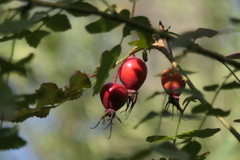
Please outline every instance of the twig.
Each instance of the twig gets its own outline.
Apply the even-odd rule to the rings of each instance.
[[[143,24],[136,22],[129,18],[121,16],[122,15],[116,14],[108,14],[108,13],[97,10],[93,10],[85,8],[72,6],[61,3],[55,3],[43,1],[35,0],[23,0],[21,1],[26,1],[37,7],[37,6],[42,7],[40,6],[46,7],[57,8],[67,10],[78,11],[76,12],[92,14],[104,17],[105,18],[120,22],[142,30],[150,33],[154,33],[159,35],[168,40],[176,39],[177,38],[173,37],[177,35],[175,33],[167,32],[163,32],[150,27],[146,26]],[[235,67],[236,68],[240,69],[240,63],[237,62],[233,60],[226,58],[218,53],[214,52],[204,49],[198,45],[193,43],[189,43],[189,44],[190,45],[185,47],[190,51],[215,59],[223,63],[224,62],[229,64]]]

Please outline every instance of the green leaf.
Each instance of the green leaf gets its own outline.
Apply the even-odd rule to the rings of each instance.
[[[25,121],[27,119],[35,116],[40,118],[44,118],[48,116],[50,111],[50,108],[43,108],[39,109],[33,108],[26,108],[28,109],[24,109],[20,111],[11,119],[9,121],[13,122],[17,122],[17,123]]]
[[[195,32],[195,34],[193,34],[193,39],[195,40],[199,38],[206,37],[210,38],[216,35],[217,33],[218,35],[218,31],[212,30],[213,29],[202,28],[198,28]]]
[[[26,75],[26,71],[25,66],[24,68],[25,63],[29,62],[33,57],[33,54],[32,53],[30,54],[26,57],[13,64],[14,63],[11,63],[3,58],[0,57],[0,63],[1,71],[0,73],[3,74],[10,72],[16,72],[23,75]]]
[[[240,83],[238,83],[235,81],[222,85],[221,89],[231,89],[240,88]]]
[[[217,116],[226,117],[230,114],[230,110],[228,111],[223,111],[222,109],[216,108],[217,109],[212,109],[206,114],[208,115],[212,115]]]
[[[189,94],[194,97],[196,98],[199,97],[203,97],[203,95],[200,91],[194,90],[195,91],[188,89],[180,89],[180,91],[184,93]]]
[[[194,114],[198,113],[202,113],[212,108],[211,107],[209,104],[200,104],[196,106],[192,109],[192,113]]]
[[[29,35],[27,37],[26,35],[26,40],[28,44],[32,47],[37,48],[37,47],[42,39],[43,38],[51,33],[49,32],[40,30],[36,30],[38,31],[35,31]]]
[[[84,2],[81,0],[80,1],[69,3],[68,6],[70,6],[82,8],[89,10],[95,11],[98,10],[96,7],[86,2]],[[87,16],[91,15],[91,13],[85,13],[78,11],[70,10],[66,10],[66,11],[76,17]]]
[[[22,147],[26,145],[26,141],[22,139],[22,138],[18,136],[18,131],[17,127],[12,127],[14,128],[6,128],[0,129],[0,150],[17,149]]]
[[[97,81],[94,87],[94,90],[93,95],[99,93],[103,85],[109,74],[109,72],[114,66],[121,52],[121,47],[122,46],[118,45],[113,48],[112,48],[110,52],[108,51],[103,52],[102,55],[102,60],[99,68],[97,72],[96,77]]]
[[[212,85],[205,86],[202,88],[206,91],[214,91],[220,86],[218,84],[214,84]]]
[[[129,45],[136,46],[142,48],[149,48],[150,44],[148,40],[148,39],[145,38],[143,34],[139,32],[138,35],[140,39],[140,40],[133,41],[128,43]]]
[[[193,157],[198,154],[201,149],[201,144],[199,142],[195,141],[191,141],[189,142],[184,146],[180,149],[183,151],[187,151],[185,152],[189,153],[190,156]]]
[[[57,85],[53,83],[43,83],[38,90],[35,91],[38,92],[39,92],[43,94],[38,100],[36,108],[38,109],[44,107],[45,105],[49,105],[53,107],[56,104],[60,103],[64,100],[65,96],[64,98],[64,93],[61,88],[60,90]]]
[[[159,114],[157,112],[151,111],[141,120],[140,121],[137,125],[134,126],[134,129],[138,128],[140,124],[141,124],[157,116],[159,116]]]
[[[51,17],[44,18],[45,22],[47,27],[56,32],[61,32],[71,29],[71,25],[66,15],[62,14],[59,14],[55,15]]]
[[[182,139],[186,139],[195,137],[202,138],[206,138],[212,136],[221,130],[220,129],[220,128],[211,129],[209,128],[207,129],[199,130],[195,130],[187,132],[177,135],[177,138]]]
[[[137,23],[142,24],[142,25],[151,27],[151,24],[148,18],[143,16],[138,16],[131,18],[131,20]],[[131,35],[131,33],[129,32],[136,30],[134,31],[139,31],[140,33],[141,29],[140,31],[139,29],[126,24],[123,29],[123,37],[125,37],[129,35]],[[152,35],[151,36],[152,38]]]
[[[240,19],[238,18],[231,17],[230,19],[230,23],[231,22],[234,24],[239,24],[240,23]]]
[[[37,22],[37,21],[44,20],[42,19],[48,15],[46,12],[42,11],[40,12],[35,12],[30,19],[30,21]]]
[[[185,160],[189,158],[189,156],[185,151],[181,151],[177,148],[176,147],[176,146],[171,143],[167,141],[168,142],[164,142],[160,144],[153,148],[156,150],[156,151],[167,156],[171,156],[173,158],[178,159]]]
[[[69,86],[65,86],[65,92],[67,97],[71,97],[70,100],[72,100],[80,98],[84,89],[86,88],[90,88],[91,87],[91,83],[89,78],[87,74],[83,73],[80,71],[75,71],[75,74],[74,75],[70,77],[69,82]]]
[[[240,123],[240,119],[235,119],[234,122],[239,123]]]
[[[142,58],[144,61],[145,62],[149,61],[148,60],[148,54],[146,50],[143,50],[142,53]]]
[[[11,0],[0,0],[0,4],[5,4],[11,2]]]
[[[16,102],[15,102],[18,107],[17,107],[18,109],[29,108],[30,106],[31,105],[32,105],[36,103],[37,99],[41,97],[41,93],[36,93],[32,94],[20,95],[16,96]]]
[[[164,136],[156,135],[155,136],[151,136],[147,137],[146,141],[152,143],[153,142],[162,141],[169,140],[173,140],[173,137]]]
[[[209,156],[210,152],[206,152],[206,153],[200,155],[194,156],[196,157],[192,160],[202,160],[206,159],[207,156]]]
[[[28,30],[21,30],[21,31],[16,33],[16,31],[13,35],[9,36],[5,36],[1,38],[0,37],[0,42],[3,42],[15,39],[21,39],[26,36],[32,33]]]
[[[151,154],[152,153],[152,149],[148,148],[149,149],[144,149],[139,151],[133,155],[129,158],[127,159],[130,160],[141,160],[145,158]]]
[[[107,19],[103,17],[100,18],[100,19],[94,22],[89,24],[85,27],[88,32],[92,34],[94,34],[108,32],[119,26],[121,23],[121,22],[108,19]],[[128,17],[129,17],[130,13],[128,10],[122,10],[119,14],[119,16]]]
[[[123,29],[123,37],[125,37],[131,34],[130,32],[134,30],[137,31],[138,35],[140,39],[141,40],[137,40],[129,43],[131,45],[137,46],[141,48],[149,48],[149,46],[153,43],[153,39],[152,34],[149,33],[126,24],[124,28]],[[143,24],[142,25],[151,27],[151,26],[150,22],[148,18],[143,16],[136,16],[138,17],[133,17],[131,20],[139,24]]]
[[[29,21],[21,20],[17,20],[19,21],[5,21],[4,23],[0,24],[0,34],[1,32],[3,33],[10,32],[14,32],[29,28],[30,27],[31,27],[33,23]]]
[[[26,57],[25,57],[22,59],[16,62],[15,65],[20,66],[22,66],[29,62],[33,59],[34,55],[35,54],[31,53]]]

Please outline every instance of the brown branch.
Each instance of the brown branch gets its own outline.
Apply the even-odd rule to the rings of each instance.
[[[178,65],[175,60],[171,54],[168,50],[162,38],[158,40],[157,39],[153,45],[153,48],[155,48],[162,52],[167,58],[171,63],[178,67],[181,73],[183,73],[184,77],[186,78],[186,82],[191,90],[195,92],[199,92],[198,91],[187,75],[185,73],[181,67],[181,66]],[[220,116],[216,116],[217,119],[232,133],[239,142],[240,142],[240,135],[235,128],[230,125],[224,118]],[[196,98],[202,103],[207,104],[212,107],[210,108],[213,109],[213,106],[210,105],[204,97],[201,96]],[[195,51],[210,53],[211,56],[217,56],[214,53],[203,49],[204,50],[200,50],[200,49],[198,46]],[[221,58],[221,56],[219,56],[215,58],[219,58],[218,60],[222,62],[223,61],[221,60],[226,58]]]

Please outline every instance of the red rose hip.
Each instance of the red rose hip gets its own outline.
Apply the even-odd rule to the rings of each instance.
[[[109,123],[106,128],[110,126],[110,134],[109,139],[111,136],[111,134],[113,122],[112,122],[114,118],[117,118],[120,122],[122,124],[121,120],[117,117],[116,112],[118,110],[127,102],[128,98],[128,93],[126,89],[123,85],[116,83],[106,83],[102,88],[100,92],[100,98],[102,103],[106,110],[95,127],[91,128],[93,129],[97,127],[102,120],[104,124],[105,120],[104,118],[108,116],[110,119],[109,118]]]
[[[132,110],[137,100],[138,91],[146,79],[148,70],[146,65],[145,62],[140,59],[135,57],[135,55],[132,55],[124,61],[120,68],[118,72],[120,80],[127,89],[128,91],[128,98],[127,107],[125,110],[127,118],[128,117]],[[130,105],[130,109],[129,107]]]
[[[171,104],[177,108],[180,112],[182,115],[183,111],[182,108],[180,106],[179,101],[179,97],[181,94],[183,89],[185,88],[186,84],[186,83],[181,74],[174,68],[169,68],[171,69],[167,69],[162,72],[161,79],[162,85],[165,91],[169,96],[169,99],[166,105],[165,109],[168,109],[170,104]]]

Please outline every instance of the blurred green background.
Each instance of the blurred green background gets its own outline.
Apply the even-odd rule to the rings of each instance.
[[[110,157],[127,157],[140,150],[154,145],[146,142],[146,137],[153,135],[163,135],[174,136],[179,116],[172,118],[163,118],[160,127],[158,117],[151,120],[141,125],[135,130],[134,127],[148,112],[153,111],[159,112],[166,103],[165,96],[161,95],[146,102],[146,98],[156,91],[163,91],[159,77],[154,76],[170,67],[170,63],[160,52],[152,50],[149,55],[149,60],[147,64],[149,72],[147,79],[139,91],[138,101],[129,118],[125,121],[124,114],[117,113],[127,126],[125,127],[115,120],[111,139],[108,139],[109,129],[104,130],[105,126],[101,124],[95,129],[89,129],[96,124],[103,113],[104,109],[100,101],[99,95],[92,96],[92,89],[86,90],[80,99],[66,103],[55,109],[52,109],[49,116],[43,119],[37,118],[30,118],[23,123],[15,124],[4,122],[3,127],[18,125],[20,132],[20,136],[28,142],[26,146],[17,150],[0,151],[0,160],[70,160],[101,160]],[[87,33],[84,27],[100,17],[94,16],[83,18],[78,18],[68,15],[72,26],[71,30],[59,33],[53,33],[43,39],[37,49],[29,47],[25,40],[17,40],[15,49],[14,60],[22,58],[33,52],[35,57],[28,66],[30,75],[26,78],[12,73],[10,77],[10,85],[16,94],[32,94],[43,82],[54,82],[60,87],[67,85],[69,77],[77,70],[81,70],[91,74],[99,64],[101,53],[112,48],[121,41],[122,33],[122,26],[108,33],[94,35]],[[239,51],[240,31],[237,26],[230,23],[229,17],[240,17],[240,0],[234,0],[203,0],[199,1],[193,0],[186,0],[182,1],[172,0],[139,0],[136,4],[135,16],[147,16],[155,29],[160,19],[166,27],[171,26],[171,31],[179,34],[202,27],[220,31],[218,35],[210,39],[204,38],[196,41],[204,48],[215,51],[223,55],[227,55]],[[230,72],[221,64],[211,59],[190,52],[180,63],[183,69],[196,72],[188,76],[198,89],[204,93],[205,98],[211,102],[215,92],[204,92],[201,87],[212,84],[220,84]],[[209,117],[203,128],[221,128],[221,132],[207,139],[196,139],[201,143],[202,147],[200,154],[209,151],[211,155],[206,159],[217,160],[240,160],[239,144],[230,132],[214,117]],[[225,119],[240,131],[240,124],[233,123],[234,119],[240,118],[239,100],[240,92],[236,90],[221,91],[213,107],[231,110],[230,116]],[[201,120],[189,120],[181,122],[179,133],[198,129]],[[108,0],[109,4],[116,4],[118,11],[125,9],[132,10],[132,3],[127,0]],[[123,41],[121,57],[127,54],[132,48],[127,42],[139,39],[134,31],[131,36],[129,36]],[[10,57],[12,41],[0,43],[0,56]],[[102,1],[96,0],[87,1],[102,10],[106,9],[106,5]],[[20,2],[14,1],[7,5],[0,6],[1,11],[18,6]],[[173,50],[174,55],[179,55],[184,51],[181,47]],[[151,154],[147,159],[158,159],[163,156],[157,154]],[[191,108],[200,103],[191,103],[185,113],[191,113]],[[6,17],[8,12],[1,12],[0,17],[1,23]],[[107,82],[112,80],[115,70],[112,70]],[[189,95],[183,94],[180,99],[181,103]],[[233,76],[228,82],[234,81]],[[141,52],[136,56],[141,58]],[[46,27],[42,29],[49,31]]]

